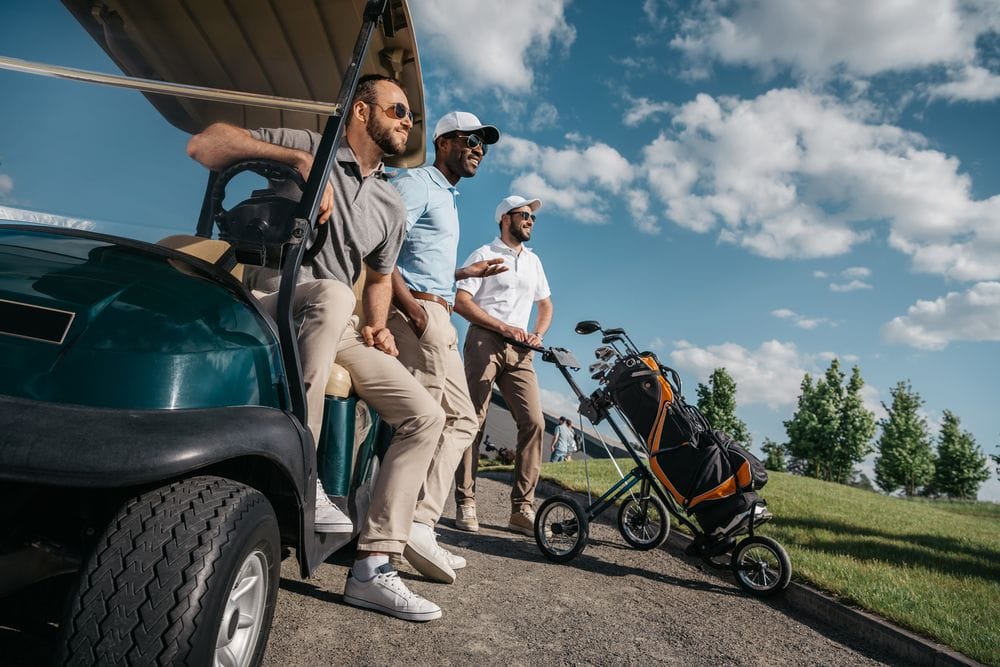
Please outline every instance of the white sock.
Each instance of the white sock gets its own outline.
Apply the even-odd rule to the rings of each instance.
[[[352,571],[355,578],[361,581],[367,581],[373,578],[376,574],[376,570],[383,565],[389,563],[389,555],[373,555],[363,558],[357,559],[352,566]]]

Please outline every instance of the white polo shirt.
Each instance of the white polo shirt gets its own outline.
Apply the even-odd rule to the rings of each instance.
[[[550,297],[550,289],[540,259],[528,248],[522,245],[520,253],[512,249],[498,237],[489,244],[476,249],[461,266],[466,266],[485,259],[502,258],[507,271],[487,278],[468,278],[458,281],[456,287],[471,294],[476,305],[489,315],[509,325],[527,330],[533,303]]]

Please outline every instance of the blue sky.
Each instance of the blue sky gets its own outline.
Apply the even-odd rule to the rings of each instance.
[[[497,232],[491,211],[510,192],[544,199],[532,245],[543,259],[553,291],[556,318],[546,343],[569,347],[587,364],[595,341],[571,332],[581,318],[627,328],[636,340],[683,373],[689,398],[715,367],[725,366],[738,382],[738,411],[759,443],[766,435],[782,442],[803,373],[821,374],[833,355],[862,369],[869,405],[877,411],[897,381],[908,379],[925,400],[926,416],[935,434],[944,408],[954,411],[985,452],[997,453],[1000,434],[1000,178],[1000,6],[990,0],[874,3],[858,0],[599,3],[561,0],[420,0],[412,3],[425,79],[429,125],[453,107],[473,112],[503,132],[475,178],[461,182],[462,258]],[[204,172],[184,156],[185,135],[162,122],[140,95],[0,71],[0,205],[140,225],[149,232],[192,230],[204,185]],[[4,3],[0,39],[4,55],[108,71],[114,68],[58,3]],[[572,410],[568,388],[553,368],[539,368],[546,406],[561,413]],[[1000,482],[993,478],[980,494],[1000,501]]]

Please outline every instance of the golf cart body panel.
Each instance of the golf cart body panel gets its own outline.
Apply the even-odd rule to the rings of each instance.
[[[25,482],[81,488],[113,488],[139,486],[182,476],[223,462],[250,457],[263,459],[290,481],[297,495],[305,493],[301,480],[308,478],[307,453],[312,444],[305,431],[286,413],[278,409],[251,406],[170,411],[109,409],[0,396],[0,482]]]
[[[279,4],[262,0],[242,0],[238,6],[218,0],[183,3],[172,0],[62,0],[64,4],[126,75],[137,77],[295,99],[335,102],[349,63],[367,3],[363,0],[282,0]],[[390,4],[393,28],[376,31],[361,63],[361,72],[391,75],[404,86],[415,120],[405,151],[385,160],[391,166],[414,167],[424,163],[426,128],[421,74],[408,6],[398,0]],[[170,123],[189,133],[199,132],[213,122],[222,121],[244,128],[282,127],[323,131],[327,118],[316,114],[151,94],[146,97]]]
[[[0,322],[0,394],[46,401],[124,409],[184,409],[248,405],[282,407],[284,386],[277,340],[271,326],[236,281],[217,280],[190,269],[190,259],[178,252],[173,259],[160,247],[134,242],[124,246],[113,239],[79,231],[0,226],[0,311],[10,314]]]

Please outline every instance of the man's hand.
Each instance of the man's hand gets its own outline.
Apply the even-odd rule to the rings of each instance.
[[[534,347],[541,347],[543,344],[543,339],[535,333],[528,333],[527,336],[526,342],[530,345]]]
[[[492,259],[482,260],[456,270],[455,275],[456,280],[460,280],[473,277],[487,277],[499,274],[510,270],[503,263],[503,258],[498,257]]]
[[[320,202],[319,213],[317,224],[323,224],[327,222],[332,212],[334,196],[333,189],[328,179],[327,179],[323,194]],[[304,152],[300,152],[300,157],[295,166],[302,176],[307,182],[313,163],[313,155]]]
[[[412,314],[408,314],[409,325],[419,339],[426,331],[428,324],[428,318],[425,310],[418,306]]]
[[[528,343],[530,334],[523,329],[507,325],[503,325],[500,330],[501,335],[521,343]]]
[[[365,342],[368,347],[373,347],[391,356],[398,356],[398,350],[395,344],[394,338],[389,329],[384,327],[378,329],[367,325],[361,328],[361,334]]]

